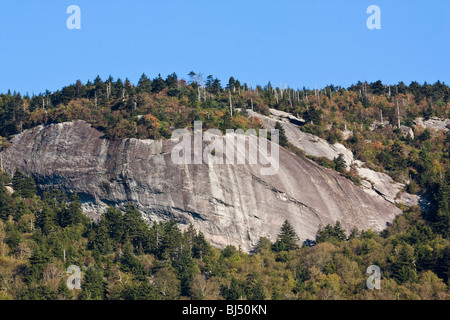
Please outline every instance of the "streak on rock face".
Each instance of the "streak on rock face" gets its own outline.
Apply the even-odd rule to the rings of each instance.
[[[249,252],[263,235],[274,241],[285,219],[289,220],[302,240],[314,239],[318,227],[339,220],[347,231],[354,227],[380,231],[402,211],[379,196],[373,196],[331,170],[326,169],[307,159],[301,158],[280,147],[279,168],[278,174],[265,176],[260,174],[261,165],[237,164],[210,165],[206,164],[177,165],[172,162],[171,151],[176,142],[169,140],[163,141],[128,139],[120,141],[110,141],[103,138],[101,133],[82,120],[26,130],[13,138],[11,147],[1,153],[4,170],[11,175],[17,168],[37,179],[39,187],[56,187],[80,194],[90,217],[98,219],[105,205],[123,206],[128,201],[134,203],[147,221],[158,221],[176,218],[182,228],[191,222],[212,244],[221,247],[231,244]]]

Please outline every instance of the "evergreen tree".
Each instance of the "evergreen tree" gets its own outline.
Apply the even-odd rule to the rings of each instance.
[[[45,243],[41,243],[37,245],[29,259],[30,266],[26,273],[25,280],[28,284],[32,283],[36,283],[38,280],[42,279],[43,271],[51,257],[50,253],[46,244]]]
[[[275,125],[275,130],[276,128],[279,132],[279,145],[283,147],[286,147],[288,143],[288,141],[284,128],[281,123],[277,121]]]
[[[417,274],[416,269],[414,263],[415,263],[414,248],[407,244],[403,244],[405,245],[401,245],[399,252],[391,266],[391,268],[393,275],[397,280],[401,284],[409,281],[413,282],[417,280]]]
[[[446,171],[445,177],[441,183],[440,182],[437,198],[437,210],[434,225],[436,232],[442,234],[443,237],[446,238],[450,237],[450,168]]]
[[[79,196],[75,194],[71,196],[71,202],[64,208],[59,212],[58,217],[60,227],[65,227],[76,224],[81,223],[87,225],[88,219],[84,214],[81,208],[81,203],[78,197]]]
[[[298,236],[295,231],[291,224],[286,220],[285,220],[281,228],[280,234],[278,236],[277,240],[274,244],[274,249],[276,252],[292,250],[298,249],[299,247],[297,243],[299,239]]]
[[[258,274],[254,273],[249,273],[246,278],[245,291],[246,298],[250,300],[265,300],[267,297],[264,287],[264,286]]]
[[[22,235],[19,231],[15,224],[9,221],[6,225],[6,230],[5,228],[6,233],[6,237],[5,242],[12,250],[16,251],[17,248],[22,240]]]
[[[182,242],[182,235],[177,225],[176,221],[173,219],[164,224],[162,235],[161,245],[159,247],[159,257],[162,259],[172,260],[177,260],[181,252]]]
[[[149,78],[143,73],[140,78],[137,85],[137,92],[140,93],[144,92],[151,93],[152,91],[152,84]]]
[[[43,234],[48,235],[51,233],[56,231],[57,227],[57,215],[54,210],[50,205],[46,204],[44,204],[43,208],[36,215],[36,226],[40,227],[43,233]]]
[[[103,274],[101,270],[96,269],[93,267],[89,267],[85,272],[82,281],[82,292],[79,297],[80,300],[100,300],[104,299],[106,291],[106,284],[103,278]]]
[[[174,261],[173,265],[177,271],[178,277],[180,281],[181,289],[181,294],[187,296],[191,296],[192,281],[195,274],[199,273],[199,270],[193,258],[191,252],[188,248],[184,248],[182,251],[178,261]]]
[[[176,74],[177,73],[172,73],[166,77],[165,84],[168,88],[177,88],[178,84],[178,78]]]
[[[159,77],[154,78],[152,82],[152,92],[154,93],[158,93],[163,90],[166,86],[166,82],[163,79],[159,73],[158,76]]]
[[[3,183],[0,183],[0,219],[4,221],[6,221],[7,220],[9,216],[14,214],[14,209],[11,195],[6,189],[3,185]]]
[[[122,256],[120,260],[121,268],[122,271],[127,272],[132,272],[132,273],[137,279],[141,280],[145,280],[145,278],[142,264],[136,256],[134,255],[133,248],[130,242],[128,242],[125,246],[124,250],[124,254]]]
[[[193,247],[192,250],[192,254],[194,258],[198,259],[203,260],[204,257],[209,255],[211,250],[211,247],[207,240],[202,232],[198,232],[194,239]]]
[[[324,228],[320,227],[316,235],[316,243],[329,242],[338,242],[343,241],[346,239],[346,235],[339,221],[336,221],[335,225],[333,226],[329,224]]]
[[[234,277],[232,277],[229,286],[222,286],[221,289],[221,295],[227,300],[236,300],[240,299],[243,295],[244,293],[238,280]]]
[[[226,89],[230,91],[231,90],[232,92],[235,87],[235,80],[233,76],[232,75],[229,79]]]
[[[34,182],[33,178],[25,176],[20,170],[16,170],[16,171],[12,180],[13,187],[14,191],[18,193],[21,197],[27,198],[31,198],[35,195],[37,191],[35,182]]]
[[[338,157],[335,157],[333,161],[335,166],[335,170],[342,173],[343,172],[345,171],[346,167],[346,163],[344,157],[342,153],[339,153]]]

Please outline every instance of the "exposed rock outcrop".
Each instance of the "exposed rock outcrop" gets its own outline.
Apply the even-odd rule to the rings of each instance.
[[[332,160],[342,153],[348,169],[350,165],[354,164],[358,173],[359,177],[363,179],[362,184],[370,193],[380,195],[386,200],[392,203],[403,203],[409,206],[420,204],[418,195],[412,195],[402,191],[406,185],[394,181],[390,176],[384,173],[374,171],[365,167],[363,162],[354,158],[352,151],[348,149],[343,145],[339,143],[330,144],[325,140],[306,132],[301,131],[301,127],[282,119],[276,113],[272,116],[274,110],[270,108],[271,116],[266,116],[253,112],[249,111],[250,115],[258,118],[265,127],[274,128],[276,121],[280,121],[282,124],[289,142],[296,147],[304,151],[308,155],[319,157],[323,157]]]
[[[1,153],[4,170],[11,174],[18,169],[36,178],[39,187],[56,187],[80,194],[86,209],[91,208],[90,217],[97,218],[105,205],[123,206],[128,201],[133,202],[147,220],[157,221],[176,218],[182,226],[192,222],[215,245],[222,247],[229,244],[240,246],[248,252],[263,235],[274,241],[284,220],[289,219],[302,240],[313,239],[319,226],[340,220],[347,231],[352,228],[382,230],[401,210],[378,196],[369,194],[335,172],[324,168],[307,159],[301,158],[282,148],[279,155],[279,172],[275,175],[260,175],[261,165],[239,164],[209,164],[176,165],[171,158],[171,151],[176,142],[171,140],[163,141],[128,139],[121,141],[110,141],[103,138],[101,133],[82,120],[26,130],[12,139],[12,146]]]
[[[415,125],[419,125],[423,127],[428,129],[439,130],[449,131],[450,121],[450,119],[442,119],[435,117],[425,120],[424,119],[420,117],[421,118],[416,118],[414,121]]]
[[[414,139],[414,132],[412,128],[408,126],[402,125],[401,124],[400,129],[402,133],[405,138],[409,136],[412,139]]]

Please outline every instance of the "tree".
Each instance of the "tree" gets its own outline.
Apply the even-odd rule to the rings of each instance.
[[[16,170],[16,171],[12,180],[13,188],[21,197],[27,198],[31,198],[35,195],[37,191],[35,182],[34,182],[33,178],[25,176],[20,170]]]
[[[212,85],[211,89],[212,93],[218,94],[220,93],[222,88],[221,85],[220,80],[217,78],[215,78],[212,84]]]
[[[108,208],[98,226],[104,226],[107,230],[110,238],[114,240],[119,243],[124,241],[126,234],[126,229],[123,217],[122,216],[122,212],[118,209],[113,208],[112,206]]]
[[[127,203],[125,209],[125,213],[121,217],[123,222],[123,226],[126,237],[125,237],[124,241],[131,241],[131,242],[135,248],[142,247],[146,241],[148,237],[148,226],[142,218],[141,214],[131,203]]]
[[[378,95],[383,94],[385,90],[384,86],[381,81],[382,80],[379,80],[375,82],[370,84],[370,87],[373,94]]]
[[[158,93],[163,90],[166,86],[166,83],[161,76],[161,74],[158,74],[158,77],[154,78],[152,82],[152,92],[154,93]]]
[[[232,75],[229,79],[226,89],[229,91],[234,91],[235,85],[235,80],[233,76]]]
[[[221,289],[221,295],[227,300],[236,300],[240,299],[243,295],[244,293],[242,289],[241,285],[238,280],[234,277],[232,277],[229,286],[222,286]]]
[[[103,278],[103,274],[101,270],[96,269],[93,267],[89,267],[85,272],[82,281],[83,285],[82,286],[82,294],[78,297],[82,300],[100,300],[104,299],[106,291],[106,284]]]
[[[177,271],[178,277],[180,284],[181,294],[185,296],[191,296],[192,292],[191,291],[192,283],[194,275],[199,273],[199,270],[192,256],[191,252],[188,248],[184,248],[182,251],[178,261],[174,261],[173,265]]]
[[[398,246],[395,250],[399,252],[395,258],[394,262],[392,263],[391,268],[393,275],[400,284],[409,281],[413,282],[417,280],[417,275],[415,265],[415,261],[414,248],[408,244],[401,245],[399,249]]]
[[[43,234],[48,235],[56,230],[58,226],[57,225],[57,214],[56,214],[54,209],[48,204],[44,204],[43,208],[41,209],[39,213],[36,214],[36,225],[41,228]]]
[[[280,122],[278,120],[275,125],[275,130],[276,128],[279,132],[279,145],[283,147],[286,147],[288,143],[288,141],[284,128]]]
[[[128,78],[126,78],[124,84],[124,95],[127,96],[131,96],[135,94],[135,90],[134,86],[133,86]],[[143,89],[146,86],[148,86],[148,84],[143,85]],[[148,81],[148,78],[147,79]]]
[[[14,211],[14,207],[13,207],[11,194],[9,193],[3,185],[3,183],[0,183],[0,219],[6,221],[10,215],[13,215]]]
[[[212,75],[208,75],[206,79],[205,86],[205,87],[208,92],[213,93],[213,88],[212,90],[213,84],[214,79]]]
[[[211,247],[207,240],[206,240],[204,235],[202,232],[198,232],[194,239],[193,247],[192,248],[192,252],[193,258],[203,260],[203,257],[209,255],[210,251],[211,251]]]
[[[40,243],[33,251],[32,255],[29,259],[30,265],[25,277],[25,281],[29,284],[30,283],[35,283],[43,277],[43,271],[51,257],[47,245],[44,243]]]
[[[165,83],[167,87],[172,88],[176,88],[178,85],[178,78],[176,74],[177,73],[172,73],[166,77]]]
[[[255,247],[253,251],[254,253],[258,253],[262,254],[263,253],[271,250],[272,246],[272,244],[270,240],[266,237],[260,237],[260,238],[257,245]]]
[[[145,280],[142,263],[137,258],[134,254],[133,249],[133,248],[130,242],[128,242],[125,246],[124,250],[124,254],[122,256],[120,260],[121,270],[124,272],[132,272],[132,274],[136,276],[137,279],[141,280]]]
[[[73,194],[71,197],[71,202],[64,208],[60,211],[58,215],[59,224],[61,227],[65,227],[76,224],[81,223],[87,224],[89,219],[85,216],[81,208],[81,203],[77,194]]]
[[[159,248],[159,255],[160,259],[175,260],[178,258],[181,251],[182,243],[182,234],[179,229],[176,221],[173,219],[164,224],[163,228],[161,244]]]
[[[345,156],[341,153],[340,152],[337,158],[336,156],[333,160],[335,166],[335,170],[341,173],[345,171],[346,167],[346,163],[344,157]]]
[[[320,227],[316,235],[316,243],[329,242],[338,242],[343,241],[346,239],[346,235],[339,221],[336,221],[335,225],[333,226],[329,224],[324,228]]]
[[[436,232],[442,234],[443,238],[448,238],[450,235],[450,167],[446,172],[445,177],[439,185],[436,202],[437,204],[437,211],[435,215],[434,221],[434,225]]]
[[[245,289],[246,298],[250,300],[265,300],[267,297],[264,286],[261,279],[259,275],[255,273],[249,273],[246,278]]]
[[[157,271],[155,277],[154,281],[155,287],[162,299],[167,300],[172,300],[179,296],[180,292],[180,282],[177,278],[174,271],[172,267],[163,267]]]
[[[188,75],[190,79],[190,82],[189,82],[191,85],[195,83],[195,79],[196,73],[194,71],[190,71]]]
[[[144,282],[133,282],[124,289],[121,296],[125,300],[155,300],[159,298],[155,287],[146,281]]]
[[[317,125],[320,123],[320,117],[321,111],[311,106],[303,113],[303,116],[304,120],[308,122],[312,122]]]
[[[297,243],[299,239],[299,238],[291,224],[286,220],[285,220],[281,228],[280,234],[279,234],[276,242],[275,242],[273,247],[276,252],[294,250],[299,248],[298,244]]]
[[[6,230],[5,228],[6,233],[6,237],[5,242],[9,247],[15,251],[17,247],[18,247],[22,240],[22,235],[19,231],[16,226],[13,222],[8,222],[6,225]]]
[[[144,92],[151,93],[152,91],[152,84],[149,78],[143,73],[140,78],[137,85],[137,92]]]

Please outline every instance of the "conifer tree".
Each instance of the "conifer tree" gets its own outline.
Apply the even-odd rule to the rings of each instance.
[[[299,238],[291,224],[286,220],[285,220],[281,228],[280,234],[278,236],[277,240],[274,244],[274,249],[276,252],[292,250],[298,249],[299,247],[297,243],[299,239]]]
[[[335,157],[333,161],[334,161],[335,166],[335,170],[339,172],[344,172],[346,168],[346,163],[344,157],[342,153],[339,153],[338,157]]]
[[[279,145],[283,147],[285,147],[288,143],[288,141],[284,128],[281,123],[277,121],[275,125],[275,130],[276,128],[279,132]]]
[[[137,92],[139,93],[144,92],[151,93],[152,91],[152,84],[149,78],[143,73],[140,78],[137,85]]]

